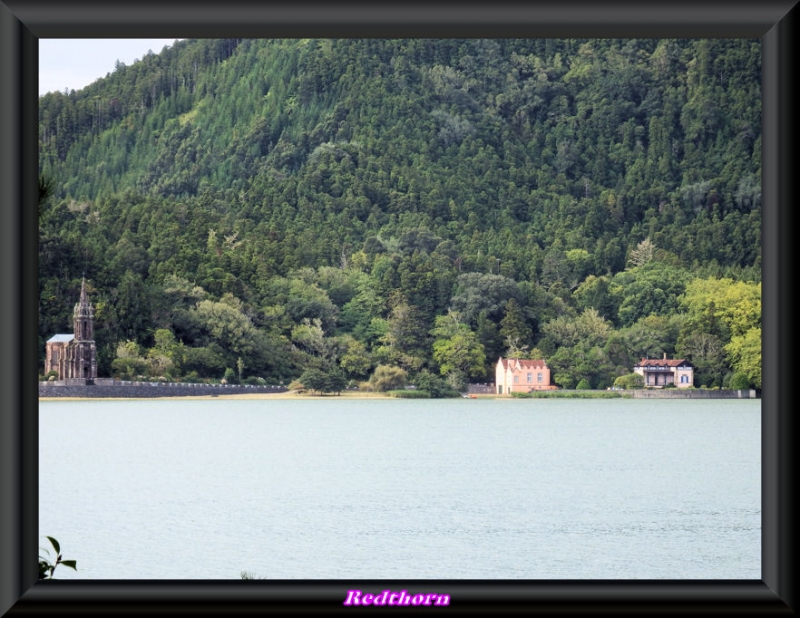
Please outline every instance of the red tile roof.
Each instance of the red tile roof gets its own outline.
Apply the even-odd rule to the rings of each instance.
[[[683,365],[692,365],[684,359],[647,359],[643,358],[636,366],[638,367],[655,366],[666,366],[675,367]]]
[[[529,359],[512,359],[500,358],[499,361],[502,365],[503,369],[508,369],[510,364],[512,369],[517,370],[547,368],[546,363],[543,359],[527,360]]]

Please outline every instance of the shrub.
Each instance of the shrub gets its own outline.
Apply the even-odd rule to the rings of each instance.
[[[617,377],[613,385],[624,389],[638,389],[644,387],[644,378],[639,374],[633,373]]]
[[[429,392],[422,390],[393,390],[386,393],[393,397],[399,398],[412,399],[423,399],[432,398]]]
[[[380,392],[384,392],[390,390],[395,390],[405,385],[407,379],[407,375],[406,371],[399,367],[384,365],[378,365],[369,380],[369,384],[372,390]]]
[[[422,370],[416,378],[415,383],[419,390],[427,392],[429,398],[437,398],[454,397],[459,396],[459,392],[455,389],[445,380],[437,376],[426,370]]]
[[[619,391],[604,391],[592,390],[581,392],[574,390],[559,390],[555,391],[542,391],[520,392],[511,392],[513,398],[566,398],[587,399],[630,398],[632,395]]]
[[[573,376],[569,374],[565,373],[558,373],[553,376],[553,381],[559,386],[563,389],[572,389],[575,384],[575,380]]]
[[[339,395],[346,385],[346,380],[342,373],[337,369],[333,369],[326,372],[320,369],[313,368],[309,368],[300,376],[299,380],[306,389],[317,392],[321,394],[331,392]]]
[[[298,379],[291,381],[287,387],[291,391],[301,391],[305,390],[305,385]]]
[[[747,375],[740,372],[736,372],[733,376],[730,381],[730,388],[733,390],[745,390],[750,388],[750,381]]]

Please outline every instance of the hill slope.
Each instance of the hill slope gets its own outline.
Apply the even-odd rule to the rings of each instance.
[[[424,370],[458,379],[489,377],[492,362],[514,342],[554,359],[562,386],[584,378],[593,386],[607,385],[641,354],[679,353],[708,366],[706,382],[720,384],[734,374],[735,354],[722,350],[741,334],[713,316],[701,331],[715,338],[712,348],[688,344],[710,299],[691,307],[684,293],[694,280],[725,277],[756,289],[760,275],[760,43],[748,40],[187,40],[115,72],[78,93],[51,93],[40,98],[40,168],[54,192],[42,205],[40,250],[41,338],[69,327],[69,311],[84,271],[98,301],[101,372],[168,372],[218,377],[244,358],[240,375],[289,380],[311,365],[342,370],[349,379],[366,378],[378,364],[404,368],[412,377]],[[579,345],[604,353],[604,370],[582,374],[555,353]],[[659,334],[647,344],[631,343],[629,331],[650,316],[695,323],[649,328]],[[481,353],[470,363],[451,367],[442,343],[461,338]],[[573,323],[591,309],[610,329],[594,339]],[[111,366],[126,339],[144,346],[130,355],[145,364]],[[581,333],[574,342],[560,339],[546,329],[559,318]],[[607,347],[614,335],[628,341],[623,357],[615,359]]]

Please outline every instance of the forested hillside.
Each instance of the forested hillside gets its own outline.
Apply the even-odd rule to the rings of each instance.
[[[370,380],[373,388],[409,381],[434,392],[492,379],[499,355],[545,357],[559,386],[606,388],[642,357],[677,356],[696,364],[696,386],[760,386],[761,50],[758,40],[453,40],[224,40],[182,40],[78,91],[40,96],[40,354],[52,334],[71,331],[71,314],[84,274],[95,306],[99,375],[288,382],[299,377],[325,391]]]

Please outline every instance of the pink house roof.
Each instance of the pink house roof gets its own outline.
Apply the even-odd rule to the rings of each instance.
[[[545,361],[541,359],[530,360],[526,359],[510,359],[500,358],[499,361],[502,365],[503,369],[507,370],[509,367],[513,370],[538,369],[547,368]]]

